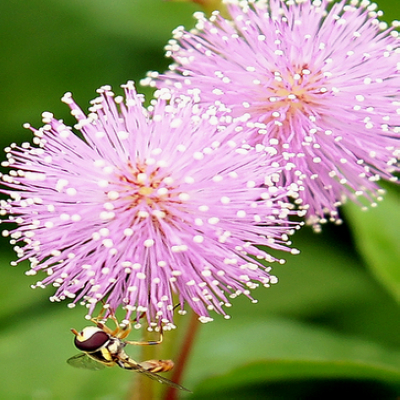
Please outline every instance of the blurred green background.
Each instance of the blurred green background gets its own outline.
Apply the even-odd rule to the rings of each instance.
[[[397,187],[388,187],[388,195],[380,206],[364,213],[350,203],[342,212],[346,224],[339,226],[327,225],[318,236],[306,227],[292,239],[301,252],[299,256],[287,256],[289,262],[272,270],[281,282],[269,289],[260,288],[253,293],[260,303],[252,304],[245,298],[234,299],[229,321],[215,315],[215,321],[202,326],[183,383],[194,392],[191,399],[313,399],[340,396],[351,390],[364,399],[394,399],[400,397],[400,207],[400,193]],[[72,123],[68,108],[59,101],[64,92],[71,91],[82,108],[86,109],[99,86],[110,83],[117,92],[120,85],[132,79],[138,82],[148,70],[163,71],[170,62],[164,58],[163,47],[171,36],[171,31],[178,25],[193,26],[192,13],[197,9],[195,4],[166,2],[159,0],[9,0],[0,2],[0,138],[2,146],[31,139],[30,133],[21,127],[25,121],[39,128],[43,111],[50,111],[67,122]],[[83,307],[69,310],[65,304],[52,304],[48,300],[53,288],[31,290],[29,286],[37,280],[24,275],[27,264],[12,268],[9,264],[15,257],[10,246],[4,239],[1,243],[0,274],[0,399],[124,399],[131,384],[131,373],[116,368],[97,372],[72,369],[64,361],[75,353],[70,327],[81,329],[85,324]],[[400,3],[387,0],[378,2],[387,22],[400,17]],[[149,90],[138,90],[150,96]]]

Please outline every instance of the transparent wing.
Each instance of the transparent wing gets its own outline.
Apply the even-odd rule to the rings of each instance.
[[[67,363],[72,366],[78,368],[94,370],[100,370],[105,368],[105,366],[99,362],[96,361],[84,353],[80,353],[72,357],[67,360]]]
[[[183,391],[191,392],[191,391],[178,384],[174,382],[155,373],[148,371],[142,367],[138,364],[135,364],[135,365],[134,369],[138,372],[143,374],[150,378],[159,382]]]

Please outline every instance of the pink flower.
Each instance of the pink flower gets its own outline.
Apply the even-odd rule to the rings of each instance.
[[[282,182],[293,182],[303,189],[297,202],[304,209],[308,209],[307,215],[309,223],[325,222],[327,213],[331,220],[338,220],[337,208],[348,197],[355,201],[362,195],[372,202],[380,198],[381,192],[376,182],[381,178],[396,180],[392,174],[399,171],[400,139],[400,54],[398,33],[376,19],[382,14],[368,1],[341,1],[337,3],[328,0],[314,1],[230,1],[228,7],[233,21],[225,20],[216,13],[208,21],[201,13],[197,13],[197,30],[185,32],[181,26],[175,32],[175,37],[167,47],[167,53],[175,62],[166,75],[151,73],[144,83],[170,88],[177,93],[191,94],[203,105],[224,103],[233,115],[248,117],[247,129],[238,133],[241,139],[252,145],[261,143],[276,146],[281,157],[294,167],[282,174]]]
[[[225,314],[223,305],[229,305],[229,298],[242,293],[251,298],[249,290],[259,284],[268,286],[277,280],[260,261],[269,263],[277,260],[257,246],[286,250],[287,237],[295,225],[286,221],[291,207],[284,200],[291,190],[276,185],[281,167],[276,163],[271,167],[267,148],[248,149],[222,139],[239,125],[223,126],[213,111],[199,113],[199,108],[183,97],[170,100],[168,91],[147,110],[131,82],[124,86],[126,99],[114,96],[109,87],[99,89],[100,97],[92,102],[90,114],[86,116],[67,93],[63,99],[78,122],[75,127],[82,137],[73,133],[72,129],[49,113],[43,113],[44,126],[38,130],[32,128],[35,147],[27,143],[7,149],[8,162],[2,164],[12,168],[8,175],[3,175],[3,192],[10,196],[9,201],[2,201],[2,211],[17,228],[3,232],[10,237],[20,261],[27,259],[31,262],[30,275],[44,270],[48,275],[35,285],[40,288],[50,284],[58,288],[53,301],[73,299],[72,306],[79,301],[88,306],[90,316],[97,302],[104,300],[113,310],[122,305],[128,319],[134,312],[137,319],[145,312],[149,323],[172,324],[174,303],[188,303],[204,322],[209,320],[209,309]]]

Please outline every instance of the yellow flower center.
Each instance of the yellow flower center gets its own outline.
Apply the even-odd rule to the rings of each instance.
[[[280,121],[281,124],[288,125],[293,117],[301,113],[307,116],[311,114],[315,114],[320,109],[322,97],[328,90],[326,79],[322,72],[314,73],[309,70],[307,66],[303,66],[298,72],[294,73],[291,71],[279,72],[275,72],[273,81],[266,87],[264,86],[261,96],[262,104],[255,107],[257,112],[265,115],[263,122],[268,123],[274,121]]]

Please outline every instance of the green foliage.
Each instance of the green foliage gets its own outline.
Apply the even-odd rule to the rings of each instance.
[[[375,209],[362,213],[357,206],[349,205],[345,208],[346,224],[340,227],[326,225],[318,236],[306,228],[294,236],[294,245],[302,251],[299,256],[287,256],[288,262],[272,269],[281,282],[269,289],[259,288],[252,294],[260,301],[254,305],[245,297],[232,300],[230,321],[216,315],[214,322],[202,326],[182,384],[195,392],[184,397],[196,399],[323,398],[328,394],[338,395],[355,389],[361,398],[390,399],[400,395],[400,311],[397,301],[400,296],[400,261],[398,241],[400,234],[400,207],[398,193],[390,186],[386,199]],[[130,79],[138,82],[149,69],[163,71],[168,64],[162,49],[170,37],[170,31],[180,24],[190,27],[195,6],[188,3],[172,3],[159,0],[9,0],[0,2],[0,62],[1,144],[29,140],[31,136],[20,127],[26,120],[39,127],[41,111],[50,110],[58,117],[71,121],[67,107],[58,101],[64,92],[72,91],[83,108],[95,95],[95,88],[110,83],[118,92],[118,86]],[[108,400],[124,398],[132,383],[132,373],[116,368],[95,372],[71,368],[65,361],[76,353],[70,328],[79,329],[86,325],[82,306],[70,311],[65,304],[52,304],[48,300],[54,288],[30,290],[29,286],[37,278],[24,276],[25,264],[12,268],[8,262],[15,258],[3,240],[0,262],[0,344],[1,374],[0,397],[10,399],[101,399]]]
[[[399,239],[400,215],[399,211],[400,195],[396,188],[392,187],[385,196],[384,201],[381,206],[376,207],[365,212],[352,203],[347,205],[348,214],[350,225],[353,231],[356,245],[371,271],[386,289],[393,295],[396,300],[400,302],[400,252]]]

